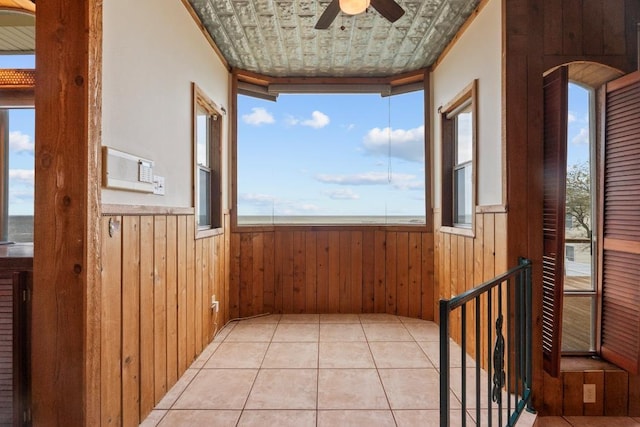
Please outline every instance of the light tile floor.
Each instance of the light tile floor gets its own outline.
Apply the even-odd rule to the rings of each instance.
[[[430,322],[382,314],[364,315],[272,315],[230,323],[216,337],[143,423],[144,426],[297,426],[418,426],[439,426],[439,326]],[[461,426],[459,379],[461,362],[460,351],[452,351],[452,393],[451,397],[452,417],[451,426]],[[530,414],[524,414],[519,425],[532,425],[535,417]],[[468,425],[474,425],[475,409],[467,413]],[[470,396],[468,407],[475,408],[474,397]],[[474,366],[473,359],[467,358],[467,366]],[[481,407],[487,407],[484,398]]]

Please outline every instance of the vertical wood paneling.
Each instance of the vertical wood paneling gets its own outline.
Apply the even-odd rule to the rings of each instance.
[[[166,294],[167,289],[166,276],[166,248],[167,244],[166,239],[167,234],[166,229],[167,218],[163,216],[156,216],[154,219],[154,284],[153,297],[154,311],[153,315],[154,321],[154,403],[158,403],[167,391],[167,314],[166,305],[167,301]]]
[[[355,230],[285,230],[270,232],[249,231],[233,233],[230,240],[239,246],[231,251],[232,262],[230,283],[238,285],[237,303],[243,316],[267,312],[288,313],[350,313],[373,312],[397,313],[404,316],[433,318],[435,302],[433,234],[409,231]]]
[[[193,215],[170,215],[142,216],[128,215],[113,218],[122,225],[112,237],[108,237],[109,216],[102,218],[102,264],[101,320],[101,416],[102,424],[133,426],[145,418],[210,339],[213,333],[213,318],[225,323],[228,318],[226,314],[217,317],[212,314],[207,296],[215,291],[221,307],[225,307],[225,292],[221,276],[224,272],[224,235],[196,241]],[[200,298],[196,297],[196,286],[200,287]]]
[[[195,262],[196,258],[195,239],[195,219],[192,215],[187,218],[187,303],[187,363],[190,364],[196,357],[198,353],[196,346],[195,334],[196,324],[195,286],[196,268]]]
[[[178,377],[178,330],[177,321],[178,321],[177,278],[177,216],[168,216],[166,219],[166,306],[166,363],[167,367],[166,374],[168,391],[177,381]]]
[[[330,231],[328,236],[329,240],[329,258],[328,262],[329,268],[329,275],[327,284],[328,290],[328,313],[338,313],[340,307],[339,303],[340,299],[340,232],[336,231]]]
[[[363,233],[360,231],[353,231],[351,234],[351,249],[350,292],[350,297],[351,301],[349,313],[361,313],[363,305],[363,258],[362,245]]]
[[[121,232],[122,237],[122,340],[122,421],[125,426],[137,425],[141,422],[140,415],[140,285],[140,221],[138,216],[124,216],[122,220]]]
[[[604,416],[626,416],[628,409],[628,400],[629,396],[628,389],[628,374],[626,371],[618,370],[611,370],[609,371],[605,371],[604,390]]]
[[[121,349],[122,305],[118,302],[122,301],[121,286],[122,260],[121,254],[122,234],[118,232],[109,237],[109,219],[121,223],[121,217],[102,218],[102,251],[105,255],[102,259],[102,283],[101,300],[113,302],[109,304],[102,304],[101,323],[101,364],[100,368],[101,378],[101,424],[116,426],[122,424],[121,373]]]
[[[422,289],[423,283],[422,277],[423,275],[422,267],[423,263],[423,243],[422,234],[418,233],[409,233],[409,240],[408,273],[408,296],[409,300],[408,317],[421,318],[423,313],[422,302],[423,304],[423,296],[428,293]],[[425,280],[424,284],[432,282],[431,280]]]
[[[203,302],[202,263],[202,250],[203,240],[198,238],[195,242],[195,271],[194,294],[194,322],[195,326],[193,331],[194,337],[195,352],[194,357],[199,354],[203,347],[202,333],[203,329],[202,315],[199,308],[202,307]]]
[[[229,294],[228,296],[229,318],[236,318],[240,317],[240,280],[241,270],[240,266],[241,250],[241,235],[237,233],[231,233],[230,239],[229,264],[230,271],[229,284]],[[271,312],[275,310],[273,297],[274,293],[273,288],[271,293],[267,295],[266,299],[267,307],[271,307]]]
[[[640,417],[640,375],[633,375],[629,377],[629,413],[628,415],[632,417]]]
[[[609,55],[623,55],[626,53],[625,22],[625,4],[624,0],[607,0],[604,6],[605,12],[602,16],[604,20],[603,29],[603,50]],[[630,34],[631,38],[634,36]]]
[[[397,314],[397,290],[396,286],[397,274],[397,232],[387,232],[386,237],[385,278],[386,276],[386,312],[389,314]]]
[[[328,292],[329,274],[329,241],[328,234],[325,230],[320,232],[316,233],[317,247],[316,257],[317,261],[317,311],[321,313],[326,313],[329,309],[329,296]]]
[[[253,235],[248,233],[247,233],[240,236],[240,259],[239,263],[240,267],[239,272],[239,293],[241,302],[240,307],[239,316],[244,317],[253,315],[252,307],[253,301],[252,295],[253,273],[253,268],[248,268],[249,266],[253,266]]]
[[[297,231],[293,233],[293,313],[302,313],[306,312],[306,289],[305,285],[306,281],[305,272],[305,263],[306,259],[305,254],[305,250],[306,246],[305,241],[305,231]]]
[[[294,275],[293,236],[293,232],[289,231],[286,231],[279,234],[282,239],[282,252],[276,253],[276,257],[280,255],[280,260],[278,264],[281,266],[282,300],[282,311],[285,313],[293,313],[293,297]]]
[[[581,392],[583,385],[583,372],[563,372],[563,414],[571,416],[583,416],[583,397]]]
[[[374,312],[375,290],[375,280],[374,269],[375,263],[374,259],[375,243],[375,233],[372,231],[367,231],[363,233],[362,250],[362,274],[363,288],[362,311],[365,313],[369,313]]]
[[[305,273],[305,300],[306,311],[310,313],[317,313],[317,289],[318,284],[317,279],[317,261],[316,257],[317,251],[317,247],[316,232],[305,232],[305,261],[304,265]]]
[[[265,270],[264,265],[264,234],[258,232],[252,240],[253,263],[252,268],[252,284],[253,294],[251,294],[253,311],[251,311],[251,315],[261,314],[264,301],[264,285]]]
[[[396,242],[397,251],[396,252],[396,262],[395,264],[397,269],[396,274],[396,314],[403,316],[408,316],[409,310],[409,247],[409,234],[406,232],[398,232]]]
[[[603,55],[603,49],[604,40],[603,23],[604,12],[603,7],[603,0],[583,0],[583,21],[590,23],[588,31],[583,31],[583,43],[585,54],[592,55]]]
[[[274,233],[266,233],[264,236],[264,241],[265,249],[263,253],[264,265],[264,313],[272,313],[276,312],[275,307],[275,273],[274,264],[275,260],[274,237],[275,237]]]
[[[188,366],[187,339],[187,251],[187,239],[186,230],[187,224],[186,217],[180,216],[177,221],[177,256],[178,270],[177,285],[178,289],[177,293],[178,315],[178,376],[181,376],[186,370]]]
[[[419,278],[422,291],[422,300],[421,304],[422,312],[422,318],[426,320],[435,320],[435,308],[437,301],[436,295],[437,291],[436,285],[437,272],[435,266],[434,236],[431,234],[423,233],[421,236],[422,244],[421,259],[421,274]]]
[[[386,247],[385,232],[381,231],[375,231],[374,242],[375,247],[374,260],[374,294],[375,298],[374,305],[374,311],[377,313],[382,313],[386,312],[386,264],[385,257]]]
[[[201,263],[202,279],[202,297],[201,306],[198,311],[201,313],[202,325],[202,343],[203,349],[209,343],[210,325],[210,308],[209,310],[211,299],[211,272],[210,274],[211,265],[213,261],[210,254],[210,246],[213,239],[201,239],[202,243],[202,259]]]
[[[350,305],[351,299],[350,291],[351,291],[350,283],[351,279],[351,232],[347,231],[341,231],[339,234],[339,285],[339,312],[344,313],[349,313],[351,309]]]
[[[582,53],[582,38],[583,26],[582,15],[577,11],[582,11],[582,4],[583,0],[562,0],[563,9],[562,22],[562,31],[563,37],[562,41],[563,45],[563,54],[568,55],[576,55]]]
[[[142,216],[140,220],[140,336],[140,407],[141,419],[145,417],[153,408],[155,404],[154,371],[154,302],[153,298],[154,284],[154,245],[150,244],[154,239],[154,220],[152,216]]]

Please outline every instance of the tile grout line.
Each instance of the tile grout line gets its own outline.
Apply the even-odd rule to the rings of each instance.
[[[266,348],[261,361],[256,371],[256,374],[253,380],[245,399],[239,415],[235,425],[238,427],[240,421],[245,411],[248,400],[252,392],[258,377],[262,369],[266,355],[273,341],[273,337],[274,337],[281,319],[280,317],[275,324],[276,325],[274,329],[268,342],[267,348]]]

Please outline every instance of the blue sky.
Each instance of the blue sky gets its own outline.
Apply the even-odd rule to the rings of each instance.
[[[9,116],[10,125],[9,130],[9,140],[10,144],[9,153],[9,215],[33,215],[34,167],[34,109],[15,109],[10,111]],[[35,60],[33,55],[0,55],[0,68],[35,68]]]
[[[589,161],[589,96],[589,92],[577,84],[569,83],[568,114],[567,162],[569,167],[575,164],[584,163]]]
[[[238,215],[292,215],[383,216],[388,215],[423,216],[425,211],[424,186],[424,144],[423,91],[383,98],[378,94],[280,95],[277,102],[273,102],[242,96],[238,103]]]

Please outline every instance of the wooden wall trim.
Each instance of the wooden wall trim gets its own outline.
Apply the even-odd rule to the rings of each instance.
[[[185,7],[197,26],[200,30],[205,38],[211,46],[214,51],[224,66],[230,71],[231,69],[228,62],[217,45],[208,32],[202,23],[200,19],[188,0],[182,0],[182,2]]]
[[[508,212],[507,206],[505,205],[483,205],[481,206],[476,206],[475,210],[476,214],[495,213],[504,213]]]
[[[130,215],[192,215],[196,212],[193,207],[176,207],[160,206],[138,205],[105,204],[104,204],[102,204],[102,216],[108,216],[121,215],[125,216]]]
[[[100,303],[100,183],[99,156],[101,120],[102,0],[89,0],[82,3],[70,0],[51,0],[38,5],[38,24],[36,28],[36,80],[35,102],[38,113],[36,124],[37,143],[35,157],[36,182],[34,235],[39,236],[34,245],[34,269],[32,351],[33,425],[100,425],[100,419]]]

